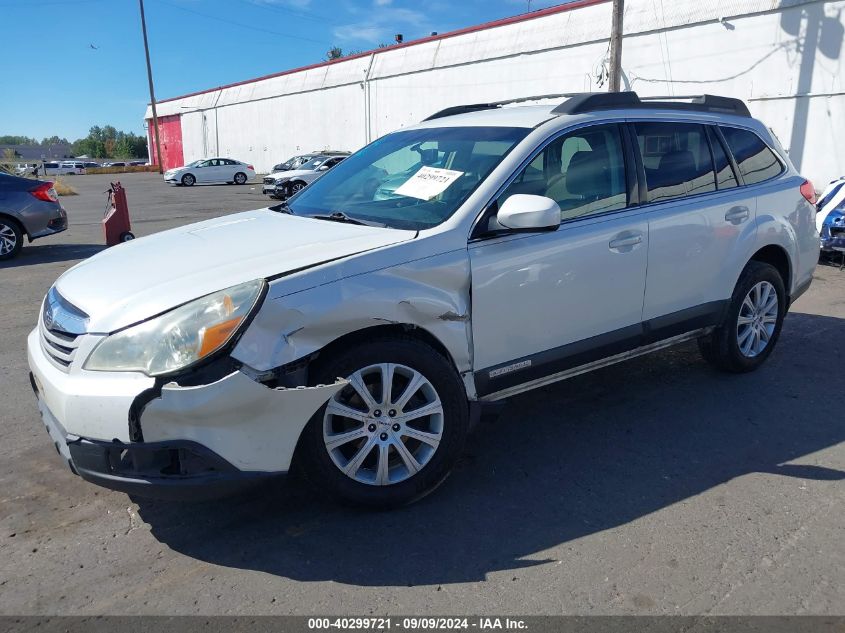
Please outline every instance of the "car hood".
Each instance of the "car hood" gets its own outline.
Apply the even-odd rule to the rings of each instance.
[[[56,282],[57,291],[70,302],[90,316],[88,332],[110,332],[138,322],[204,295],[251,280],[279,275],[414,238],[417,232],[340,223],[299,217],[263,209],[222,217],[170,230],[109,248],[68,270]]]
[[[268,178],[269,177],[276,178],[294,178],[298,176],[310,175],[315,173],[315,170],[289,170],[285,171],[282,171],[269,174]]]

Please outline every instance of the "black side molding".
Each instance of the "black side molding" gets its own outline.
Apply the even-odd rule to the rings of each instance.
[[[516,359],[474,372],[474,378],[478,396],[482,397],[499,391],[584,365],[697,330],[722,323],[729,300],[721,300],[706,303],[659,317],[637,324]]]

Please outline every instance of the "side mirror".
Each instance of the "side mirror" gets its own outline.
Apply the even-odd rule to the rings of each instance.
[[[496,218],[499,224],[507,228],[526,231],[555,230],[561,223],[561,212],[558,204],[550,198],[543,196],[524,194],[514,194],[507,198],[498,211]]]
[[[319,167],[318,166],[317,171],[326,171],[330,168],[329,167],[328,165],[323,165]]]

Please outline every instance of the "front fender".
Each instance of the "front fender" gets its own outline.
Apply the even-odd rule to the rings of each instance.
[[[420,327],[436,338],[450,354],[459,373],[471,371],[470,272],[468,255],[465,249],[445,253],[366,273],[347,277],[301,291],[274,298],[272,288],[266,301],[232,352],[234,358],[259,371],[267,371],[310,355],[344,335],[383,324],[400,324]]]

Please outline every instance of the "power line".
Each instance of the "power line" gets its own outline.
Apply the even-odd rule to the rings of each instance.
[[[161,4],[185,12],[233,26],[237,26],[242,28],[274,35],[281,37],[325,45],[330,43],[326,41],[318,40],[288,33],[281,32],[263,28],[234,21],[228,18],[223,18],[208,14],[160,0],[156,0]]]

